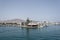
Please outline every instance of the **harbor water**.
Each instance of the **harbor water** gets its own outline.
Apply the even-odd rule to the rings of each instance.
[[[15,26],[16,27],[10,26],[0,26],[0,40],[60,40],[60,26],[58,25],[51,25],[51,26],[40,28],[33,29],[23,28]]]

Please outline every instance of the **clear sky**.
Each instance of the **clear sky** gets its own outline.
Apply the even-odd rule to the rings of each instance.
[[[51,21],[60,21],[60,0],[0,0],[0,18],[1,20],[12,19],[17,18],[22,19],[26,19],[28,16],[30,19],[42,21],[46,20]]]

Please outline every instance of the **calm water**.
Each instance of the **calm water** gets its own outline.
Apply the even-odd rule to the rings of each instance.
[[[29,29],[23,28],[23,29],[19,27],[15,27],[9,26],[11,27],[5,26],[0,26],[0,40],[60,40],[60,26],[56,25],[57,26],[50,26],[38,29]]]

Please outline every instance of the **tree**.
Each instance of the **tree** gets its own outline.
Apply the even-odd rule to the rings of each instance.
[[[22,22],[21,25],[24,25],[24,22]]]
[[[29,23],[30,23],[29,17],[28,19],[27,17],[26,24],[27,26],[28,24]]]

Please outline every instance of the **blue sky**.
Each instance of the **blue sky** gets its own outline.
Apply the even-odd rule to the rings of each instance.
[[[47,21],[60,21],[60,0],[0,0],[0,19],[2,20],[13,19],[17,18],[22,19],[26,19],[28,17],[33,20],[37,20],[42,21],[46,20]]]

